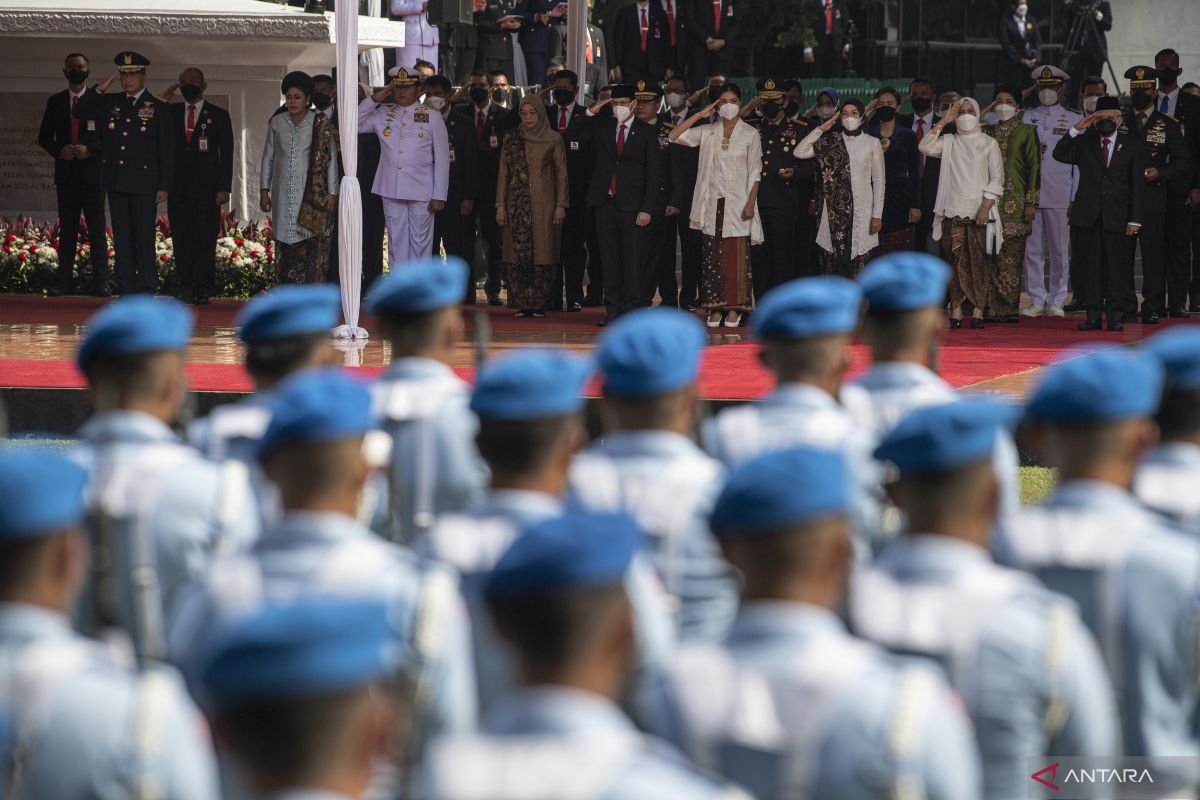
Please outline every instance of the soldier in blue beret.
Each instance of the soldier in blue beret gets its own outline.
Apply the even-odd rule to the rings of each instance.
[[[466,263],[452,256],[444,265],[438,257],[408,262],[403,269],[393,270],[376,281],[367,296],[367,311],[379,318],[383,336],[390,346],[392,362],[373,388],[375,411],[393,442],[387,512],[378,524],[381,535],[406,544],[429,531],[439,515],[464,511],[480,500],[488,477],[473,443],[479,423],[469,408],[470,389],[449,366],[464,331],[459,307],[470,273]]]
[[[838,452],[805,446],[772,451],[734,468],[715,505],[711,522],[725,556],[744,578],[743,601],[732,630],[721,646],[697,644],[683,648],[671,662],[659,714],[650,714],[650,726],[684,747],[690,756],[766,800],[806,797],[852,800],[903,795],[902,786],[921,786],[923,798],[980,798],[979,764],[967,721],[946,682],[926,666],[912,666],[850,635],[838,615],[843,606],[854,559],[851,524],[853,493],[844,457]]]
[[[618,320],[600,339],[596,362],[603,379],[605,436],[577,457],[570,470],[572,500],[591,510],[630,513],[650,535],[645,542],[648,555],[672,600],[680,639],[719,639],[731,623],[737,604],[737,586],[713,539],[706,520],[723,478],[724,467],[704,453],[691,438],[697,419],[699,365],[708,338],[695,316],[672,308],[642,309]]]
[[[1200,484],[1200,331],[1183,328],[1175,328],[1145,341],[1142,348],[1161,361],[1165,371],[1165,391],[1156,416],[1161,441],[1147,453],[1138,469],[1135,481],[1135,492],[1141,501],[1190,533],[1200,534],[1200,492],[1195,490]]]
[[[86,571],[87,546],[84,531],[86,471],[61,455],[35,450],[7,449],[0,453],[0,688],[0,714],[9,724],[0,766],[0,783],[13,798],[160,797],[169,800],[215,800],[219,797],[214,756],[201,720],[176,673],[163,665],[148,665],[138,675],[123,652],[73,633],[69,616],[78,598],[81,577]],[[153,737],[138,735],[153,730]]]
[[[852,281],[834,275],[793,280],[766,294],[755,313],[753,321],[755,337],[762,343],[761,359],[776,378],[776,389],[758,402],[727,409],[706,425],[703,432],[704,445],[712,455],[729,465],[739,464],[765,451],[803,444],[844,450],[855,482],[856,538],[862,558],[870,555],[869,541],[878,533],[881,475],[872,458],[874,439],[869,430],[854,420],[841,403],[843,375],[850,361],[850,348],[861,318],[862,290]]]
[[[380,539],[357,518],[370,471],[363,442],[374,427],[369,388],[336,368],[299,372],[279,386],[270,424],[258,443],[258,457],[282,499],[283,513],[279,521],[266,529],[253,551],[213,562],[203,586],[188,599],[172,630],[172,652],[181,663],[192,663],[224,620],[236,619],[268,602],[312,595],[386,599],[405,646],[419,665],[423,704],[414,709],[414,736],[465,730],[474,726],[475,710],[469,634],[455,577],[444,567],[421,562],[409,549]]]
[[[397,737],[407,713],[391,689],[403,674],[404,640],[383,602],[324,599],[269,606],[232,626],[203,658],[197,669],[202,693],[216,733],[256,797],[295,800],[318,797],[339,800],[366,796],[376,759],[381,752],[398,752],[403,743]]]
[[[484,586],[488,607],[520,665],[521,684],[505,694],[486,717],[483,736],[442,741],[431,752],[423,796],[435,800],[462,800],[498,796],[514,800],[569,797],[587,800],[606,798],[744,798],[744,793],[702,777],[672,747],[639,733],[619,705],[628,690],[630,662],[634,659],[635,612],[626,590],[627,575],[639,549],[642,530],[627,516],[575,513],[547,520],[528,529],[502,556]]]
[[[942,665],[972,717],[983,763],[984,797],[1019,797],[1029,782],[1026,759],[1038,756],[1112,756],[1121,752],[1115,702],[1099,651],[1069,598],[1050,591],[1023,573],[996,565],[988,550],[1000,492],[992,458],[1001,431],[1014,424],[1021,410],[1016,406],[968,400],[914,410],[883,439],[875,455],[897,468],[900,477],[887,488],[908,521],[905,533],[882,550],[872,568],[857,576],[850,601],[851,623],[860,634],[896,652],[928,656]]]
[[[108,558],[94,560],[88,590],[80,607],[80,623],[86,632],[118,627],[132,636],[140,657],[163,657],[162,620],[171,616],[187,583],[201,576],[209,559],[218,551],[244,550],[257,538],[258,526],[244,469],[228,469],[215,465],[184,444],[173,430],[185,398],[184,352],[192,330],[192,312],[178,301],[138,295],[114,301],[89,318],[76,360],[89,385],[94,413],[78,432],[80,443],[72,456],[89,470],[89,522],[95,546],[108,552]],[[154,580],[131,581],[135,573],[149,572]]]
[[[1162,520],[1138,502],[1131,490],[1139,461],[1158,438],[1153,418],[1162,396],[1164,369],[1152,354],[1102,351],[1087,355],[1075,355],[1045,370],[1045,376],[1035,389],[1026,414],[1038,449],[1048,464],[1057,468],[1059,485],[1044,506],[1027,509],[1002,530],[995,552],[1006,562],[1034,573],[1051,588],[1073,597],[1099,642],[1120,698],[1125,755],[1151,758],[1200,753],[1194,725],[1200,681],[1200,543]],[[1154,777],[1164,795],[1200,784],[1200,759],[1164,760]]]

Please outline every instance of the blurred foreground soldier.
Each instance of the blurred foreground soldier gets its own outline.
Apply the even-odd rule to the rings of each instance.
[[[1158,437],[1152,418],[1162,395],[1163,369],[1152,355],[1102,351],[1067,359],[1049,369],[1030,401],[1027,416],[1046,463],[1058,469],[1059,485],[1045,505],[1025,511],[1003,530],[994,548],[1001,560],[1034,573],[1050,588],[1073,597],[1099,642],[1120,702],[1125,755],[1164,759],[1155,765],[1155,783],[1163,797],[1200,783],[1200,746],[1195,735],[1200,647],[1200,544],[1147,511],[1130,492],[1138,463]]]
[[[428,762],[428,780],[423,796],[435,800],[536,800],[622,798],[745,798],[741,791],[721,786],[696,773],[682,756],[665,744],[640,734],[618,705],[628,689],[635,648],[634,610],[624,585],[643,534],[632,520],[625,516],[573,514],[548,520],[527,530],[502,557],[484,586],[488,610],[519,663],[520,686],[509,691],[487,716],[482,736],[447,740],[435,745]]]
[[[459,307],[470,272],[462,261],[451,256],[444,265],[438,257],[409,263],[404,270],[390,271],[374,285],[367,298],[367,311],[380,319],[381,335],[391,346],[392,362],[373,387],[373,413],[392,441],[385,519],[379,532],[390,540],[408,544],[429,531],[441,514],[464,511],[480,499],[488,477],[473,443],[479,423],[469,407],[470,389],[448,365],[462,336],[463,324]]]
[[[697,645],[683,650],[673,659],[662,718],[652,724],[683,745],[694,761],[748,788],[763,800],[789,800],[800,797],[860,800],[914,795],[934,800],[969,800],[980,797],[979,759],[960,702],[933,669],[905,662],[848,634],[838,614],[845,600],[854,554],[850,531],[851,495],[846,462],[835,452],[804,447],[773,452],[736,467],[716,504],[711,523],[726,557],[745,579],[739,616],[722,649]]]
[[[603,376],[605,436],[575,459],[570,475],[573,498],[588,510],[629,513],[650,536],[643,544],[671,600],[680,639],[721,639],[734,617],[738,592],[734,577],[722,559],[708,527],[708,517],[724,476],[721,464],[706,455],[690,438],[697,421],[699,365],[708,338],[694,315],[666,308],[640,310],[618,321],[600,340],[597,365]]]
[[[1194,490],[1200,483],[1200,331],[1176,328],[1148,340],[1142,348],[1158,359],[1164,367],[1166,388],[1156,418],[1162,442],[1149,451],[1136,472],[1135,489],[1139,499],[1153,510],[1165,515],[1175,524],[1194,534],[1200,534],[1200,494]]]
[[[1026,574],[994,564],[987,548],[1001,500],[992,457],[1000,435],[1019,415],[1018,407],[965,401],[918,409],[904,419],[880,444],[875,456],[897,468],[900,478],[888,486],[890,496],[907,518],[907,531],[881,551],[872,568],[857,575],[849,603],[853,630],[895,652],[925,656],[942,665],[972,718],[983,764],[986,798],[1019,798],[1029,780],[1026,760],[1040,756],[1116,756],[1121,753],[1115,702],[1098,649],[1069,598],[1051,592]]]
[[[157,664],[138,674],[120,649],[80,637],[72,631],[69,617],[86,574],[87,547],[83,532],[85,470],[59,455],[31,450],[8,449],[0,455],[0,686],[0,717],[5,719],[4,757],[0,761],[0,784],[12,800],[156,797],[166,800],[215,800],[219,797],[214,759],[203,722],[175,673]]]
[[[705,426],[702,439],[710,454],[729,465],[738,465],[766,451],[804,445],[841,451],[848,459],[854,511],[854,534],[860,557],[869,555],[869,545],[878,530],[880,474],[871,455],[875,442],[870,430],[852,417],[840,402],[843,375],[850,362],[850,347],[858,327],[863,291],[853,282],[835,275],[794,280],[765,295],[753,317],[755,336],[762,344],[761,360],[776,378],[776,389],[760,401],[725,410]]]
[[[249,504],[245,469],[216,466],[185,445],[170,427],[177,422],[187,389],[183,358],[192,330],[192,313],[178,301],[130,296],[107,305],[89,319],[76,361],[87,380],[95,413],[78,431],[80,442],[72,456],[89,471],[89,531],[93,548],[92,575],[87,595],[79,607],[82,629],[91,633],[118,627],[132,636],[139,657],[163,657],[162,619],[170,616],[187,583],[200,577],[214,553],[245,550],[257,538],[258,524]]]
[[[217,738],[255,798],[349,800],[367,796],[375,759],[382,752],[396,753],[403,749],[404,707],[393,695],[404,657],[403,641],[386,604],[325,599],[269,607],[232,627],[205,657],[199,668],[201,691]]]
[[[591,363],[564,351],[528,349],[489,364],[479,374],[470,407],[479,417],[478,449],[491,472],[491,487],[485,499],[468,514],[442,519],[427,541],[427,554],[459,571],[473,627],[480,708],[485,714],[518,677],[510,655],[499,640],[484,602],[483,585],[507,547],[527,528],[563,513],[570,461],[586,440],[581,396]],[[659,581],[646,562],[638,558],[628,570],[627,582],[636,617],[641,664],[648,672],[658,667],[672,643],[673,633]]]

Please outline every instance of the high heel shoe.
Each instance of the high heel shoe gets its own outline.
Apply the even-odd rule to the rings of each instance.
[[[950,329],[958,329],[962,327],[962,319],[950,317],[948,321]]]
[[[725,319],[725,315],[718,312],[711,312],[705,324],[710,328],[716,328],[721,326]]]
[[[731,312],[726,315],[724,322],[722,323],[725,328],[738,328],[741,322],[741,317],[735,312]]]
[[[982,330],[985,326],[985,321],[981,318],[973,317],[970,324],[970,328],[973,330]]]

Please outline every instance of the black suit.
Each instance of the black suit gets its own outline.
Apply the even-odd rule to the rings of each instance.
[[[1173,309],[1188,308],[1189,293],[1193,304],[1200,305],[1200,216],[1193,222],[1194,210],[1186,205],[1187,194],[1193,188],[1200,188],[1200,98],[1180,90],[1177,96],[1174,118],[1182,124],[1186,146],[1191,157],[1191,169],[1188,174],[1180,175],[1170,182],[1165,226],[1167,261],[1168,306]],[[1155,98],[1156,108],[1161,102],[1161,96]],[[1193,270],[1193,260],[1197,268]]]
[[[55,181],[60,229],[59,235],[57,289],[67,294],[74,289],[73,276],[81,212],[86,219],[93,277],[97,288],[102,292],[107,290],[109,278],[107,251],[104,192],[100,175],[101,145],[101,121],[94,117],[76,120],[76,144],[86,147],[88,155],[86,159],[64,159],[59,156],[63,147],[72,143],[72,127],[71,96],[69,90],[63,90],[48,99],[39,130],[38,143],[55,161]]]
[[[452,112],[464,116],[476,148],[474,162],[476,171],[474,216],[478,231],[485,241],[488,264],[486,291],[490,298],[500,293],[503,274],[502,233],[495,220],[496,208],[496,193],[499,176],[500,148],[504,133],[516,126],[517,120],[514,113],[489,102],[481,131],[477,127],[478,108],[470,104]]]
[[[645,305],[644,291],[654,252],[646,227],[636,226],[638,213],[661,214],[664,161],[660,150],[657,127],[631,117],[621,154],[617,153],[618,124],[614,116],[589,117],[588,133],[594,142],[595,159],[587,197],[588,206],[596,210],[597,231],[604,269],[605,304],[608,318],[613,318]]]
[[[476,25],[439,25],[439,59],[441,63],[439,72],[447,77],[455,85],[465,85],[475,64],[479,38]]]
[[[940,178],[940,158],[926,157],[918,152],[918,164],[921,205],[921,220],[914,228],[914,251],[925,252],[931,239],[934,214],[933,208],[935,204],[938,185]],[[897,125],[913,129],[914,118],[911,114],[897,117]],[[924,130],[924,135],[929,135],[932,128],[940,118],[934,113],[930,126]],[[943,135],[956,132],[956,130],[952,122],[943,129]]]
[[[531,85],[544,83],[549,56],[554,48],[552,40],[556,35],[553,27],[537,20],[538,15],[548,13],[556,7],[561,0],[518,0],[515,13],[521,16],[523,21],[520,31],[519,41],[526,60],[527,77]]]
[[[206,300],[215,293],[215,250],[221,210],[216,201],[217,193],[231,193],[234,154],[232,125],[228,111],[206,100],[193,117],[194,128],[189,142],[187,134],[187,103],[170,105],[175,139],[175,176],[168,202],[168,210],[175,257],[176,271],[181,291],[201,301]]]
[[[1079,51],[1067,69],[1072,77],[1069,83],[1067,97],[1077,98],[1084,76],[1104,76],[1104,69],[1108,54],[1106,33],[1113,28],[1113,14],[1110,0],[1097,0],[1091,5],[1102,14],[1102,19],[1098,21],[1091,17],[1092,24],[1083,21],[1082,35],[1079,41]],[[1068,27],[1073,19],[1068,17]]]
[[[1136,297],[1132,298],[1132,238],[1126,235],[1127,225],[1143,221],[1145,186],[1143,174],[1145,167],[1144,157],[1133,136],[1123,133],[1116,134],[1108,166],[1104,166],[1101,139],[1094,127],[1074,137],[1063,135],[1051,153],[1056,160],[1076,166],[1079,183],[1070,213],[1072,259],[1079,259],[1076,272],[1082,279],[1079,293],[1087,312],[1089,322],[1098,323],[1102,312],[1106,314],[1109,326],[1120,323],[1127,308],[1136,305]]]
[[[512,12],[510,6],[498,0],[488,0],[484,10],[473,15],[478,36],[475,68],[483,69],[489,72],[499,70],[511,78],[513,74],[514,51],[510,33],[500,27],[499,20]]]
[[[593,143],[586,129],[589,123],[585,108],[576,104],[568,114],[567,125],[563,129],[560,109],[556,106],[548,106],[547,111],[550,124],[562,137],[566,154],[569,202],[561,232],[560,265],[552,292],[552,308],[557,309],[564,294],[568,306],[584,303],[584,273],[587,269],[592,287],[601,286],[603,281],[591,262],[586,248],[588,209],[586,201],[593,160]],[[596,258],[595,267],[600,263]]]
[[[826,17],[825,0],[812,0],[817,6],[816,16],[812,23],[812,31],[816,44],[813,51],[814,63],[808,67],[808,77],[838,78],[844,74],[846,61],[843,57],[843,50],[846,43],[845,32],[846,25],[849,20],[849,13],[844,0],[834,0],[831,7],[832,19]]]
[[[728,76],[732,66],[732,53],[737,33],[738,18],[735,14],[733,0],[721,0],[719,31],[717,25],[713,0],[680,0],[687,37],[686,41],[689,84],[694,87],[700,87],[710,75],[719,73]],[[709,37],[725,40],[725,47],[713,53],[707,49],[706,42]]]
[[[1003,56],[1000,73],[1003,80],[1023,89],[1033,83],[1032,72],[1033,68],[1021,63],[1021,59],[1039,59],[1041,44],[1040,33],[1035,21],[1027,15],[1023,26],[1013,14],[1006,14],[999,22],[999,42]]]
[[[124,293],[153,293],[157,285],[157,261],[155,245],[155,227],[157,211],[156,192],[170,192],[174,181],[175,142],[169,106],[144,90],[134,102],[124,93],[102,94],[93,87],[84,94],[73,113],[81,119],[95,118],[101,130],[103,158],[102,181],[107,192],[112,224],[118,278]]]
[[[801,185],[806,177],[803,173],[797,176],[803,161],[812,162],[816,159],[797,160],[793,154],[798,143],[810,132],[810,127],[784,117],[777,125],[758,118],[753,121],[759,131],[762,149],[762,171],[757,202],[763,229],[764,244],[754,246],[751,258],[755,268],[752,273],[756,297],[761,298],[773,288],[801,276],[801,254],[810,240],[800,239],[801,230],[797,222],[801,215]],[[791,171],[791,177],[784,177],[779,174],[781,170]],[[811,198],[811,172],[808,176],[809,190],[807,197]]]
[[[698,307],[701,254],[701,233],[690,226],[690,217],[698,171],[699,149],[680,145],[671,145],[667,150],[667,206],[680,210],[676,214],[664,217],[661,227],[661,245],[658,264],[659,292],[665,304],[673,305],[672,300],[682,307]],[[669,109],[658,117],[667,133],[676,126],[674,120],[676,115]],[[681,285],[677,290],[676,279],[676,256],[677,240],[681,261]],[[696,113],[697,109],[685,109],[680,116],[680,122]],[[695,126],[708,124],[700,120]]]
[[[443,210],[435,214],[433,253],[438,252],[440,242],[448,256],[456,256],[470,264],[474,256],[474,240],[473,233],[474,209],[468,214],[462,214],[462,203],[468,199],[474,203],[477,193],[476,145],[470,119],[461,114],[451,112],[445,116],[449,145],[450,164],[447,196]],[[465,299],[469,304],[475,301],[475,281],[468,281]]]
[[[666,14],[658,0],[651,0],[644,10],[638,2],[621,9],[617,14],[614,24],[614,29],[608,37],[612,50],[614,64],[621,69],[621,82],[633,84],[640,80],[651,82],[661,82],[667,70],[673,67],[673,57],[670,45],[670,31]],[[646,18],[646,48],[642,51],[642,20],[643,10]]]

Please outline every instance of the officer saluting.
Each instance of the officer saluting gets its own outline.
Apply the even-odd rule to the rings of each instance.
[[[145,90],[146,68],[150,63],[146,57],[130,50],[115,56],[118,72],[84,94],[73,112],[77,118],[98,120],[102,131],[103,171],[102,182],[107,192],[113,232],[116,267],[122,293],[154,293],[157,282],[157,262],[155,248],[155,224],[157,205],[166,201],[174,173],[174,151],[173,126],[167,104]],[[104,95],[118,75],[124,92],[119,95]]]

